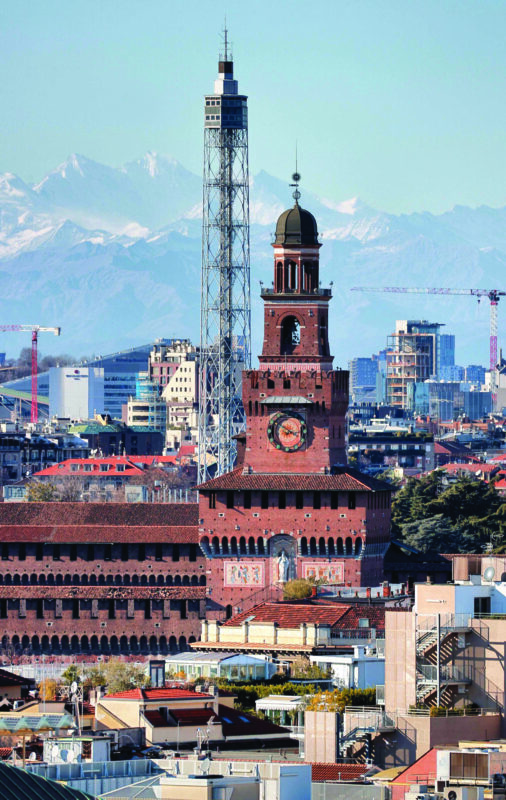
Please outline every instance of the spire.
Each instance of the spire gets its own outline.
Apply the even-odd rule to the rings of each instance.
[[[296,142],[295,157],[295,171],[292,176],[293,183],[290,184],[291,187],[296,187],[292,195],[295,200],[295,204],[298,205],[298,201],[301,196],[299,189],[299,183],[301,179],[301,175],[298,171],[298,161],[297,144]]]

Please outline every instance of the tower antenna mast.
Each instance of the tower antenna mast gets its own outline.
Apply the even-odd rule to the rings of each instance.
[[[244,414],[241,397],[242,370],[251,366],[249,207],[248,132],[247,97],[239,94],[238,83],[234,78],[227,27],[225,22],[224,37],[224,60],[219,60],[219,74],[214,86],[214,93],[205,97],[204,118],[203,230],[202,235],[201,338],[199,393],[199,482],[231,470],[235,464],[236,442],[232,437],[244,428]]]

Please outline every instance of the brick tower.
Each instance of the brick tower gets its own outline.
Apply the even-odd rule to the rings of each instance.
[[[259,369],[243,371],[243,403],[247,419],[247,431],[240,444],[237,468],[200,486],[199,534],[201,546],[208,559],[208,579],[210,610],[234,613],[282,591],[283,583],[296,577],[314,579],[331,584],[370,585],[382,580],[383,555],[390,538],[390,486],[346,466],[345,441],[345,417],[348,405],[348,371],[334,369],[328,341],[328,310],[332,290],[320,287],[318,230],[314,215],[299,206],[300,193],[295,189],[295,205],[278,218],[274,246],[274,279],[271,289],[261,289],[264,303],[264,339]]]

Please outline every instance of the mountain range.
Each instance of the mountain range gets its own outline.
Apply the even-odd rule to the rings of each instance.
[[[151,341],[158,336],[199,338],[202,180],[174,159],[148,152],[145,156],[116,169],[75,154],[32,186],[13,173],[0,174],[0,245],[1,315],[4,323],[29,322],[63,327],[60,343],[41,341],[42,352],[70,352],[77,356],[108,352]],[[321,284],[333,283],[334,299],[331,308],[330,335],[337,366],[344,366],[350,357],[369,354],[383,348],[397,318],[424,318],[445,323],[447,331],[457,334],[457,363],[488,363],[488,301],[479,306],[473,298],[350,292],[351,286],[405,286],[473,288],[504,288],[506,257],[506,208],[457,206],[444,214],[419,213],[396,215],[373,209],[356,198],[344,200],[318,198],[303,186],[301,204],[315,215],[321,235]],[[272,276],[272,234],[277,216],[293,203],[287,183],[262,171],[252,178],[250,190],[252,299],[253,331],[260,331],[261,319],[258,280],[270,283]],[[5,334],[0,347],[13,356],[27,343],[16,334]],[[253,336],[253,352],[258,353],[261,343],[259,334]],[[499,345],[504,326],[501,306],[499,310]]]

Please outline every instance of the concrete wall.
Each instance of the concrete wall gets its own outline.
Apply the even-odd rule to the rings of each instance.
[[[306,711],[305,716],[305,733],[304,746],[305,760],[308,762],[337,763],[339,756],[339,746],[338,742],[340,718],[339,714],[335,712],[317,711]]]
[[[385,708],[387,712],[396,712],[400,709],[405,710],[416,703],[415,635],[415,614],[409,611],[395,611],[386,609],[385,616]]]

